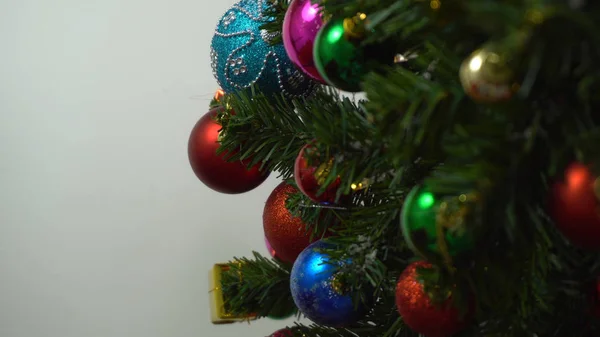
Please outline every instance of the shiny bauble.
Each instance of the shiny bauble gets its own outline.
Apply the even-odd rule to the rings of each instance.
[[[470,321],[473,315],[473,308],[465,315],[461,315],[459,310],[453,306],[451,296],[440,304],[434,304],[424,289],[423,285],[418,278],[418,268],[431,268],[431,264],[421,261],[413,263],[406,268],[400,276],[396,288],[396,306],[405,324],[413,330],[427,337],[449,337],[464,329]]]
[[[506,101],[512,98],[519,88],[519,86],[515,81],[515,76],[513,71],[507,63],[504,54],[491,44],[472,53],[468,58],[464,60],[460,68],[459,77],[466,94],[476,101],[491,103]]]
[[[231,7],[222,17],[216,27],[211,45],[211,63],[214,75],[222,89],[228,94],[247,89],[253,86],[258,89],[266,95],[278,95],[282,94],[288,97],[306,96],[312,91],[314,83],[295,67],[287,55],[282,43],[270,45],[278,35],[261,29],[262,25],[273,20],[262,13],[272,4],[268,0],[242,0]]]
[[[342,327],[354,323],[362,317],[366,311],[364,304],[359,304],[357,308],[353,302],[353,294],[349,292],[340,280],[340,274],[336,272],[340,266],[329,263],[329,255],[321,251],[328,247],[322,240],[312,244],[301,253],[293,266],[291,274],[291,293],[297,308],[308,318],[318,324],[333,327]]]
[[[265,206],[263,213],[263,224],[265,236],[272,248],[276,253],[279,260],[286,263],[293,263],[301,252],[312,242],[317,239],[311,240],[311,232],[307,231],[307,225],[298,217],[294,217],[286,207],[286,202],[290,195],[299,191],[296,188],[284,182],[275,188],[267,200]]]
[[[404,238],[412,250],[426,259],[433,257],[443,257],[446,253],[453,257],[462,253],[471,251],[474,246],[472,233],[465,227],[465,223],[458,213],[446,214],[448,202],[444,201],[443,196],[432,193],[428,187],[424,185],[414,187],[405,199],[401,214],[401,225]],[[443,239],[445,243],[445,248],[439,247],[438,233],[443,233]],[[447,218],[449,221],[440,221]],[[456,203],[462,203],[458,199]]]
[[[331,169],[332,163],[328,161],[324,163],[319,162],[316,153],[317,149],[311,143],[301,149],[295,161],[294,170],[294,176],[296,184],[302,193],[315,202],[326,204],[331,204],[335,202],[337,192],[341,183],[339,176],[330,184],[326,188],[324,192],[320,193],[321,188],[328,176]]]
[[[195,125],[190,135],[188,143],[188,155],[189,161],[194,172],[200,181],[210,188],[221,193],[232,194],[237,194],[247,192],[257,187],[269,176],[268,172],[259,170],[260,164],[258,164],[248,170],[249,160],[229,162],[226,160],[232,155],[225,153],[218,155],[216,152],[219,147],[218,139],[221,127],[214,119],[221,110],[217,108],[210,111],[203,116]]]
[[[292,331],[288,329],[283,329],[274,333],[270,336],[268,337],[292,337],[293,335]]]
[[[564,180],[557,182],[553,185],[549,212],[550,212],[557,227],[568,240],[575,245],[584,248],[592,250],[600,250],[600,178],[596,175],[592,173],[589,167],[581,163],[576,162],[570,165],[564,173]]]
[[[317,81],[324,84],[326,83],[319,73],[315,65],[313,54],[313,49],[316,37],[320,29],[324,25],[318,4],[313,4],[311,0],[293,0],[286,12],[282,30],[283,40],[285,49],[290,59],[304,74]]]
[[[266,235],[264,239],[266,248],[269,253],[270,256],[275,259],[279,259],[277,257],[276,251],[274,250],[266,237]]]
[[[314,61],[321,76],[330,85],[348,92],[360,92],[362,79],[370,70],[369,63],[374,60],[386,63],[392,63],[395,55],[378,46],[363,47],[361,44],[366,33],[359,28],[364,24],[361,20],[367,17],[360,13],[356,18],[333,18],[322,27],[316,38],[314,48]],[[357,28],[353,30],[350,26]]]

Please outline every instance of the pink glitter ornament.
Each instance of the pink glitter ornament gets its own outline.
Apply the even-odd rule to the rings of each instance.
[[[291,61],[302,71],[313,79],[326,85],[326,83],[319,73],[315,65],[313,55],[313,48],[316,36],[323,24],[321,13],[318,5],[311,3],[311,0],[293,0],[287,11],[283,24],[283,39],[285,49]]]

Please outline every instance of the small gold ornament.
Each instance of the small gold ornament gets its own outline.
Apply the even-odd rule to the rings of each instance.
[[[344,19],[343,23],[344,33],[351,38],[360,39],[364,38],[366,33],[367,15],[364,13],[358,13],[353,17]]]
[[[223,89],[219,88],[215,93],[214,98],[214,100],[218,102],[219,103],[221,103],[222,100],[225,95],[225,93]]]
[[[215,264],[211,270],[210,275],[210,296],[211,320],[213,324],[226,324],[243,321],[247,321],[256,319],[256,315],[242,316],[236,316],[233,314],[226,311],[225,304],[221,282],[222,277],[222,273],[230,268],[227,264]]]
[[[359,191],[365,189],[369,187],[371,183],[370,179],[366,178],[365,178],[361,181],[356,183],[352,183],[351,185],[351,189],[354,191]]]
[[[491,46],[487,46],[477,50],[470,55],[462,64],[460,70],[460,79],[466,93],[474,100],[480,102],[499,102],[508,100],[513,97],[520,87],[514,80],[514,74],[512,70],[508,65],[504,55]]]
[[[317,168],[314,175],[317,182],[320,185],[324,184],[331,171],[333,167],[333,158],[330,159],[330,160],[325,163],[320,164]]]
[[[345,278],[342,273],[338,273],[333,276],[332,277],[331,282],[331,286],[335,293],[339,295],[343,296],[349,293],[350,292],[350,288],[348,287],[347,282],[343,279]]]
[[[436,213],[436,227],[437,243],[446,266],[451,273],[454,273],[456,269],[453,265],[453,260],[449,250],[448,244],[446,240],[446,231],[458,232],[457,236],[464,236],[467,229],[465,227],[465,221],[470,211],[469,204],[466,202],[474,202],[478,198],[473,194],[462,194],[450,203],[446,201],[441,202]]]

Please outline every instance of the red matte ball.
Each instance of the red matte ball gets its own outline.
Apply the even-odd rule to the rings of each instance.
[[[326,203],[330,204],[335,202],[337,191],[340,187],[341,181],[339,177],[328,186],[323,193],[319,194],[321,187],[321,182],[318,180],[326,179],[327,163],[311,162],[309,160],[310,151],[316,151],[316,149],[311,143],[301,149],[296,159],[294,169],[294,175],[295,181],[300,191],[313,201],[321,203]]]
[[[467,325],[472,315],[472,311],[464,317],[461,317],[459,310],[453,306],[451,297],[439,306],[434,305],[428,295],[424,291],[423,285],[419,282],[417,268],[429,268],[432,266],[428,262],[420,261],[411,264],[405,269],[399,278],[396,289],[396,302],[397,308],[405,323],[408,326],[413,330],[427,337],[449,337],[464,329]]]
[[[222,193],[233,194],[243,193],[251,190],[255,188],[265,181],[268,176],[268,172],[260,171],[258,163],[249,170],[247,168],[248,161],[244,161],[226,162],[227,154],[216,155],[216,152],[219,147],[218,138],[221,127],[214,119],[221,109],[217,108],[210,111],[203,116],[197,123],[193,129],[189,138],[188,147],[188,155],[191,166],[195,174],[205,185],[214,190]]]
[[[575,245],[585,248],[596,250],[600,249],[600,181],[596,175],[595,177],[586,165],[579,163],[574,163],[568,167],[564,174],[564,180],[553,185],[552,193],[552,199],[550,211],[557,227],[568,240]]]
[[[297,193],[296,188],[284,182],[276,187],[267,200],[263,214],[263,225],[266,239],[270,244],[273,250],[277,252],[277,256],[282,262],[293,263],[301,252],[311,243],[318,239],[311,240],[311,232],[306,231],[306,224],[298,217],[294,217],[286,207],[286,202],[290,194]]]

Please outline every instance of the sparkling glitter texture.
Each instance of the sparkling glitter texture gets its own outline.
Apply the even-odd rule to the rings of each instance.
[[[227,93],[243,90],[254,85],[264,93],[268,95],[282,93],[288,97],[299,96],[304,96],[310,93],[314,85],[312,81],[305,77],[292,63],[289,59],[282,43],[272,47],[268,44],[274,38],[274,34],[260,29],[263,24],[271,20],[262,14],[269,4],[266,0],[242,0],[230,8],[218,22],[211,45],[211,63],[214,75],[222,89]]]
[[[276,187],[267,200],[263,213],[263,224],[266,241],[271,245],[271,249],[276,253],[276,257],[284,262],[293,263],[297,257],[311,242],[310,237],[312,234],[306,231],[306,225],[299,217],[293,217],[285,205],[290,194],[298,192],[295,187],[282,182],[280,185]]]
[[[301,253],[294,264],[291,274],[291,291],[295,304],[306,317],[318,324],[335,327],[340,327],[356,322],[366,310],[362,304],[356,309],[352,300],[352,294],[339,293],[334,286],[336,279],[336,266],[326,263],[329,258],[326,254],[317,251],[326,247],[325,243],[319,241],[312,244]]]
[[[396,302],[397,308],[404,321],[411,329],[428,337],[450,337],[464,328],[468,319],[461,319],[459,310],[452,306],[451,298],[439,306],[435,306],[424,291],[423,286],[418,279],[417,269],[432,267],[429,263],[421,261],[412,264],[407,267],[401,275],[398,281],[396,289]]]

